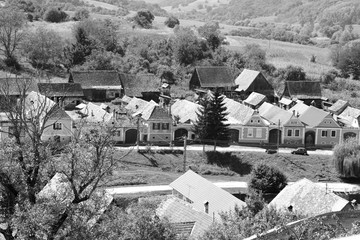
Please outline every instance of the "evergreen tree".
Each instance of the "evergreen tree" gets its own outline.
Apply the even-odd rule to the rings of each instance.
[[[228,126],[230,125],[223,123],[227,120],[226,118],[227,114],[226,109],[224,101],[223,103],[224,97],[218,91],[214,91],[216,92],[211,96],[208,95],[201,99],[199,103],[201,107],[197,113],[197,120],[193,127],[193,131],[198,137],[203,144],[204,144],[206,140],[212,140],[214,144],[214,151],[216,151],[217,141],[228,141],[229,137],[229,131]]]
[[[221,95],[219,91],[215,91],[214,95],[211,100],[210,103],[210,111],[208,115],[208,119],[207,132],[207,139],[212,139],[214,143],[214,151],[216,151],[217,140],[218,141],[228,141],[229,139],[229,127],[228,129],[229,124],[227,124],[223,123],[227,120],[226,116],[229,114],[226,111],[227,109],[224,102],[224,95]]]

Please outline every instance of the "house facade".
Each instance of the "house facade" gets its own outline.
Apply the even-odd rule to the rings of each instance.
[[[152,112],[150,116],[147,120],[146,123],[147,127],[147,131],[143,133],[143,141],[145,142],[170,143],[173,139],[173,121],[171,115],[164,109],[158,106],[157,106],[155,107],[154,107]]]
[[[249,120],[241,129],[241,133],[240,137],[239,142],[248,143],[260,143],[260,145],[265,144],[263,143],[268,143],[269,138],[268,133],[269,135],[269,122],[260,116],[258,112],[254,112],[250,119]]]
[[[297,116],[293,115],[290,120],[283,125],[283,144],[293,146],[303,146],[305,142],[304,143],[305,133],[305,124],[301,122]]]

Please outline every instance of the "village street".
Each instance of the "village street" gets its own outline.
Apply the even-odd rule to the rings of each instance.
[[[221,147],[217,146],[215,151],[224,152],[265,152],[264,148],[255,147],[241,146],[235,145],[231,145],[228,147]],[[329,155],[329,156],[333,154],[333,150],[322,150],[316,149],[318,150],[308,150],[308,154],[311,156],[312,155]],[[172,147],[160,146],[151,146],[151,150],[154,151],[167,149],[182,150],[185,148],[181,146]],[[187,147],[187,151],[201,151],[203,150],[203,146],[201,145],[188,145]],[[280,148],[279,151],[280,154],[291,154],[292,151],[296,149],[293,148]],[[126,150],[135,149],[138,147],[134,146],[129,146],[131,147],[115,147],[120,150]],[[214,147],[210,145],[206,145],[205,148],[206,151],[212,151]],[[139,146],[139,149],[144,150],[150,148],[147,146]]]

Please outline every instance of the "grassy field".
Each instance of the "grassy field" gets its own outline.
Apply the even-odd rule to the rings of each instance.
[[[96,7],[101,7],[105,9],[114,10],[118,10],[118,7],[114,5],[98,1],[92,0],[84,0],[85,3],[86,1],[86,3],[94,5]]]
[[[285,42],[271,40],[255,39],[246,37],[228,36],[227,38],[230,43],[230,45],[226,47],[231,50],[238,51],[242,49],[246,44],[259,44],[266,52],[268,61],[273,64],[278,68],[283,68],[290,64],[303,67],[303,68],[308,75],[312,77],[318,77],[322,73],[332,69],[331,63],[329,58],[330,50],[326,48],[320,48],[315,46],[303,45]],[[311,63],[310,59],[312,55],[316,55],[316,63]]]
[[[227,165],[219,166],[215,164],[208,164],[206,155],[205,157],[201,151],[187,151],[187,157],[186,168],[194,170],[206,178],[213,182],[228,181],[248,181],[251,167],[258,163],[266,163],[276,167],[285,173],[289,181],[295,181],[303,178],[307,178],[314,181],[323,180],[339,181],[331,160],[328,156],[317,155],[305,156],[286,154],[277,154],[271,155],[264,153],[252,153],[248,152],[240,153],[230,153],[231,165]],[[183,173],[183,154],[147,153],[141,154],[134,151],[120,161],[120,167],[116,170],[114,176],[108,181],[107,185],[111,186],[116,185],[160,185],[169,184]]]

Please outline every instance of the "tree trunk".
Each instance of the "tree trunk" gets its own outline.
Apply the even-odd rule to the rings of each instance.
[[[212,151],[216,152],[216,148],[217,142],[215,138],[213,142],[214,142],[214,150]]]

